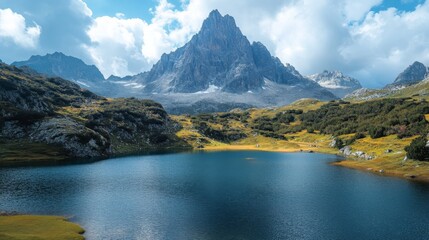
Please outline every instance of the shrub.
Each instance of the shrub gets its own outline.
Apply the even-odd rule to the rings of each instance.
[[[356,140],[359,139],[365,138],[367,136],[363,133],[361,132],[357,132],[359,133],[356,133],[354,137]]]
[[[405,150],[407,153],[407,157],[411,159],[423,161],[429,161],[429,147],[426,147],[427,141],[427,139],[423,137],[419,137],[411,142],[411,144],[405,148]]]
[[[374,126],[376,127],[371,127],[369,130],[369,134],[373,139],[380,138],[386,136],[386,128],[382,126]]]

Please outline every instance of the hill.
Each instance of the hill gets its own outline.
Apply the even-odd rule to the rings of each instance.
[[[343,101],[329,102],[321,102],[317,100],[305,99],[280,108],[239,110],[225,113],[203,114],[192,116],[175,116],[174,118],[183,125],[183,129],[176,134],[197,149],[216,150],[249,150],[282,151],[286,152],[295,151],[304,151],[340,154],[346,157],[347,161],[343,161],[335,164],[385,174],[429,181],[429,163],[410,160],[404,161],[406,154],[404,148],[410,144],[413,139],[420,135],[425,137],[429,131],[429,106],[425,100],[403,99],[387,99],[358,103],[352,103]]]
[[[20,161],[28,161],[44,159],[48,161],[55,160],[86,158],[105,158],[113,155],[133,153],[179,147],[187,148],[174,134],[181,127],[171,120],[161,105],[149,100],[125,99],[106,99],[80,87],[76,84],[60,78],[52,78],[4,64],[0,64],[0,143],[0,157],[2,163]]]

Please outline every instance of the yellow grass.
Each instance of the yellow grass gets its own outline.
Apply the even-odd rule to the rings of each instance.
[[[85,232],[81,227],[73,223],[69,222],[64,217],[50,216],[37,216],[19,215],[17,216],[0,216],[0,239],[5,240],[56,240],[60,239],[73,240],[81,240],[85,238],[81,235]]]
[[[249,150],[266,151],[289,152],[309,151],[333,154],[340,154],[339,150],[329,146],[333,139],[333,136],[319,134],[318,132],[310,134],[305,131],[284,135],[289,140],[281,140],[255,135],[253,130],[245,126],[239,121],[231,120],[228,125],[233,128],[242,130],[248,137],[244,139],[228,144],[219,142],[201,135],[193,126],[190,118],[183,116],[174,116],[173,119],[181,123],[183,127],[181,131],[177,133],[178,137],[184,140],[196,149],[202,149],[207,151],[238,150]],[[400,139],[395,135],[376,139],[368,137],[361,139],[355,141],[351,146],[353,152],[360,151],[375,157],[373,160],[364,160],[352,157],[346,160],[333,164],[336,165],[367,171],[371,171],[380,174],[405,178],[412,178],[416,180],[429,181],[429,163],[410,160],[403,162],[403,160],[406,155],[404,148],[409,145],[413,138]],[[253,109],[249,110],[250,116],[249,122],[264,115],[272,117],[279,112],[291,109],[300,109],[307,111],[316,109],[326,103],[315,100],[305,99],[285,107],[268,109]],[[339,136],[344,140],[352,138],[355,134]],[[429,114],[424,116],[429,120]]]

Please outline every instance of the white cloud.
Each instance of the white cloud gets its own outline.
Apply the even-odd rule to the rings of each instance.
[[[373,6],[377,6],[383,2],[383,0],[358,0],[360,1],[352,0],[346,0],[343,7],[344,9],[344,16],[346,17],[347,21],[357,21],[363,18],[369,11]]]
[[[393,8],[377,13],[369,13],[361,24],[355,24],[350,29],[353,40],[341,49],[341,53],[348,62],[347,64],[356,66],[354,69],[361,78],[371,82],[376,85],[381,86],[394,79],[397,74],[410,64],[416,60],[428,64],[429,62],[429,28],[426,26],[429,21],[429,3],[427,2],[412,12],[401,12]]]
[[[0,44],[4,41],[8,40],[12,40],[16,44],[22,47],[27,48],[35,48],[38,42],[39,37],[41,32],[41,27],[35,23],[34,26],[27,26],[25,18],[21,15],[12,11],[13,10],[9,9],[0,9]]]
[[[101,17],[96,19],[87,32],[91,40],[91,44],[86,47],[95,63],[100,69],[106,77],[112,74],[121,76],[141,71],[144,66],[147,66],[147,61],[141,53],[141,46],[143,45],[144,29],[147,23],[140,19],[124,19],[116,17]]]
[[[138,73],[144,71],[149,70],[152,65],[158,61],[163,53],[169,52],[185,44],[199,29],[206,14],[194,14],[199,11],[198,5],[186,5],[183,11],[177,11],[172,4],[165,0],[160,0],[158,5],[153,11],[153,17],[150,23],[140,19],[127,19],[121,14],[114,17],[97,17],[87,32],[92,42],[86,46],[93,60],[106,77],[112,75],[117,75],[121,76]]]
[[[59,51],[82,58],[89,63],[94,62],[106,76],[113,74],[122,76],[141,72],[149,69],[164,53],[168,53],[185,44],[198,31],[203,21],[211,10],[218,9],[221,13],[233,16],[243,33],[252,41],[260,41],[266,45],[270,51],[285,63],[292,63],[302,74],[309,74],[325,70],[337,69],[358,78],[367,86],[381,86],[391,82],[398,73],[415,60],[429,64],[429,29],[426,25],[429,21],[429,3],[425,2],[413,12],[402,12],[395,9],[390,9],[375,13],[371,12],[372,7],[382,4],[383,0],[264,0],[181,0],[181,7],[173,6],[169,0],[158,0],[157,6],[151,10],[153,17],[149,20],[127,18],[127,13],[118,13],[114,16],[93,17],[91,9],[81,0],[65,0],[68,4],[56,4],[57,0],[32,1],[24,0],[14,0],[7,3],[0,2],[0,8],[11,8],[14,12],[23,14],[23,23],[19,29],[28,36],[38,35],[39,43],[34,49],[0,47],[0,52],[7,55],[5,60],[19,60],[18,56]],[[25,25],[25,20],[29,23],[37,22],[30,26]],[[25,42],[26,37],[17,39]]]

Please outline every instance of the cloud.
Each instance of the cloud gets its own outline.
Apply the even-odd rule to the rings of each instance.
[[[127,18],[127,12],[119,12],[113,16],[93,17],[91,9],[81,0],[63,0],[61,5],[55,0],[31,1],[26,0],[0,1],[0,9],[8,9],[19,16],[21,20],[19,33],[27,37],[14,38],[22,43],[18,44],[12,37],[6,37],[17,46],[10,47],[0,43],[0,57],[7,61],[19,60],[30,55],[58,51],[81,58],[89,63],[95,63],[106,77],[112,74],[123,76],[148,70],[156,63],[163,53],[168,53],[185,44],[199,29],[211,10],[219,9],[221,13],[233,16],[242,31],[250,41],[260,41],[266,45],[271,52],[285,63],[291,63],[303,74],[310,74],[326,70],[340,70],[361,80],[364,86],[377,87],[392,82],[395,76],[415,60],[429,64],[429,31],[426,25],[429,20],[429,5],[427,1],[413,11],[407,12],[393,8],[371,12],[385,4],[386,0],[283,0],[261,0],[180,0],[180,6],[174,6],[170,0],[159,0],[151,10],[152,19]],[[36,39],[35,43],[27,39]],[[13,34],[8,29],[7,34]]]
[[[0,1],[0,9],[5,8],[9,8],[16,13],[22,15],[25,19],[27,23],[36,23],[41,29],[36,48],[25,48],[19,45],[13,46],[0,44],[0,58],[6,62],[9,62],[26,59],[32,55],[37,54],[43,54],[59,51],[63,52],[67,54],[76,56],[89,62],[91,60],[83,46],[90,42],[89,38],[86,32],[87,28],[92,24],[92,12],[83,0],[62,0],[60,4],[57,0],[30,1],[28,0],[15,0],[11,1]]]
[[[124,19],[116,17],[100,17],[95,20],[88,30],[88,34],[92,42],[86,47],[91,57],[95,63],[107,78],[111,74],[122,76],[129,74],[138,72],[144,69],[148,65],[148,61],[146,59],[141,53],[141,48],[143,44],[144,30],[147,23],[140,19]]]
[[[114,17],[98,17],[89,28],[87,32],[92,43],[86,45],[86,48],[95,63],[103,73],[107,77],[113,74],[121,76],[139,73],[150,69],[150,67],[158,61],[163,53],[170,52],[183,45],[198,31],[203,20],[207,15],[203,13],[198,13],[199,5],[185,5],[182,11],[176,10],[175,6],[164,0],[160,0],[158,5],[152,11],[153,17],[150,23],[138,18],[127,19],[125,14],[119,13]]]
[[[429,28],[426,26],[429,21],[429,3],[427,2],[418,7],[412,12],[402,12],[392,8],[376,13],[370,12],[361,24],[356,24],[350,27],[350,32],[352,36],[352,40],[341,49],[342,57],[347,60],[347,65],[355,67],[349,69],[356,72],[357,76],[377,86],[381,86],[388,82],[393,80],[397,74],[410,64],[417,60],[427,64],[429,63]]]
[[[9,9],[0,9],[0,44],[6,44],[10,40],[15,43],[15,44],[25,48],[35,48],[38,42],[39,37],[41,32],[41,27],[35,23],[32,27],[26,25],[25,18],[21,15],[12,11],[13,10]]]

